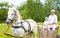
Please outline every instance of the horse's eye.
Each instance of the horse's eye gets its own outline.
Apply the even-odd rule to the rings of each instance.
[[[13,13],[12,14],[13,16]]]

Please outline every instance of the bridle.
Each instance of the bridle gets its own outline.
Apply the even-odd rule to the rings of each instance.
[[[12,22],[15,21],[13,19],[11,20],[10,18],[6,18]],[[15,18],[16,15],[16,11],[14,11],[15,13],[13,18]]]

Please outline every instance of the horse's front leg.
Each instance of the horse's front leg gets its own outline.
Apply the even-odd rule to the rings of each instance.
[[[32,34],[31,32],[28,36],[28,38],[32,38]]]
[[[37,38],[37,27],[36,25],[33,31],[34,37],[35,38]]]
[[[34,35],[34,38],[37,38],[36,33],[32,34]]]
[[[37,34],[36,36],[37,32],[36,29],[33,33],[34,38],[37,38]]]

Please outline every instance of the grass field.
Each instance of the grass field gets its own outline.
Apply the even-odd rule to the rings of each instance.
[[[0,24],[0,38],[12,38],[10,36],[7,36],[3,34],[4,32],[7,29],[7,25],[5,23],[2,23]],[[39,22],[37,23],[39,25],[42,24],[42,22]],[[58,34],[60,34],[60,30],[58,31]],[[57,23],[60,25],[60,22]],[[8,31],[10,33],[10,31]],[[60,29],[60,28],[59,29]]]

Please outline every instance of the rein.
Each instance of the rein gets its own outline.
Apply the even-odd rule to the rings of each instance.
[[[9,30],[10,26],[8,26],[7,30],[3,33],[5,33]]]
[[[9,25],[7,29],[4,33],[4,34],[10,36],[15,37],[15,36],[8,33],[7,33],[10,27]]]
[[[3,33],[8,36],[15,37],[24,38],[29,36],[23,36],[25,37],[20,36],[22,37],[14,35],[7,33],[7,31],[8,31],[10,27],[8,26],[7,30]]]
[[[29,32],[30,34],[31,30],[31,26],[29,22],[27,21],[25,21],[29,24],[28,31],[25,29],[23,24],[24,22],[23,23],[21,18],[21,27],[26,31],[24,32]]]

